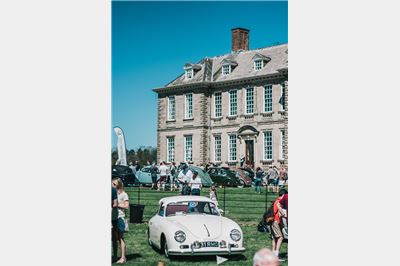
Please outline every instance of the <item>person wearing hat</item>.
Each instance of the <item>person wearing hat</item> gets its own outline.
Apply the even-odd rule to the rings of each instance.
[[[200,195],[200,191],[202,186],[201,178],[198,176],[198,172],[194,170],[192,172],[193,174],[191,180],[189,181],[189,185],[191,189],[191,195]]]

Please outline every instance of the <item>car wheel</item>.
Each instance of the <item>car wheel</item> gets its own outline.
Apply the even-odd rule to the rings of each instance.
[[[168,248],[167,244],[165,242],[164,249],[164,253],[167,259],[169,257]]]
[[[164,235],[162,236],[161,245],[164,252],[165,257],[168,258],[169,256],[168,248],[166,240],[164,236]]]
[[[238,188],[244,188],[245,184],[243,180],[240,179],[239,181]]]

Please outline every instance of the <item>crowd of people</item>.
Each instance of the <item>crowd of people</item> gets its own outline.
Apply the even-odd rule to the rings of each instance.
[[[275,193],[278,193],[281,188],[288,184],[288,174],[284,166],[282,166],[278,169],[274,164],[274,166],[270,166],[267,171],[264,172],[260,167],[257,167],[255,175],[255,190],[257,193],[261,193],[261,187],[263,182],[263,180],[267,187],[267,191],[269,192],[271,191]]]

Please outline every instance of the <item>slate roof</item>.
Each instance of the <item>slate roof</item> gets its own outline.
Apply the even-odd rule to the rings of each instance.
[[[204,82],[217,82],[230,81],[250,77],[262,76],[277,73],[281,70],[288,68],[288,44],[283,44],[279,45],[273,46],[263,48],[227,54],[221,56],[217,56],[209,58],[205,58],[196,64],[202,67],[200,70],[194,71],[194,77],[191,79],[186,79],[184,72],[174,80],[167,84],[165,88]],[[232,72],[228,75],[222,75],[222,64],[224,59],[237,63],[237,66],[232,68]],[[253,68],[253,57],[257,55],[257,54],[266,60],[263,69],[256,71]]]

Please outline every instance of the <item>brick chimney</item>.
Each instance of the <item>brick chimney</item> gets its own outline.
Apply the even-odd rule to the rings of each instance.
[[[248,29],[240,28],[235,28],[233,29],[232,30],[232,51],[235,52],[239,50],[249,50],[249,31]]]

